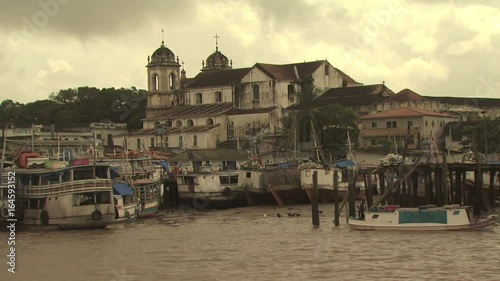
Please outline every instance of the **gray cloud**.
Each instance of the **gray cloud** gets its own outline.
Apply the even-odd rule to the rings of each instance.
[[[197,1],[153,0],[149,1],[115,0],[102,1],[58,0],[21,1],[7,0],[0,3],[0,36],[7,39],[0,41],[0,80],[6,89],[1,98],[10,98],[24,102],[45,98],[52,92],[63,88],[80,86],[113,87],[146,87],[146,59],[161,43],[161,28],[165,28],[165,43],[184,62],[189,77],[196,75],[201,67],[201,62],[215,49],[213,36],[217,33],[222,37],[219,42],[220,50],[232,60],[234,67],[248,67],[256,62],[285,63],[328,58],[330,62],[364,84],[379,83],[384,79],[395,92],[408,87],[424,95],[474,96],[486,79],[500,81],[500,71],[493,65],[499,54],[500,33],[493,24],[499,24],[500,12],[494,0],[487,0],[475,5],[472,1],[406,1],[402,0],[382,1],[346,1],[224,0]],[[495,97],[500,87],[493,83],[488,93]],[[42,5],[67,2],[47,10]]]

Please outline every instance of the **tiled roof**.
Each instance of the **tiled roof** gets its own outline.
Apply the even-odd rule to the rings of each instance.
[[[191,127],[176,127],[166,128],[166,134],[185,133],[193,133],[210,131],[210,130],[215,128],[219,126],[219,123],[214,125],[193,126]],[[128,133],[129,136],[140,135],[156,135],[157,131],[156,127],[151,129],[141,129],[133,131]]]
[[[313,62],[296,63],[280,65],[272,64],[260,63],[256,63],[254,66],[262,70],[272,78],[279,80],[300,80],[309,75],[312,75],[325,61],[311,61]]]
[[[409,89],[405,89],[390,97],[385,101],[390,102],[397,102],[416,101],[421,101],[426,99],[422,96]]]
[[[192,118],[199,117],[207,117],[220,115],[225,113],[232,109],[232,103],[215,103],[211,104],[190,105],[180,106],[176,106],[169,108],[160,113],[144,120],[160,120],[176,118],[181,118],[188,117]]]
[[[248,159],[248,153],[242,150],[230,149],[188,149],[185,151],[180,153],[173,157],[168,160],[171,161],[209,161],[214,160],[224,161],[231,160],[235,161],[236,160],[243,161]]]
[[[390,110],[376,113],[367,115],[360,117],[360,119],[377,119],[381,118],[402,117],[408,117],[427,116],[450,117],[454,117],[451,115],[422,109],[410,107],[402,107]]]
[[[196,88],[216,86],[228,86],[237,83],[249,72],[251,68],[241,68],[239,69],[231,69],[217,70],[207,71],[201,72],[193,78],[186,87],[188,89],[192,88]]]
[[[429,96],[425,96],[426,99],[437,101],[444,104],[461,105],[468,106],[491,107],[500,107],[500,99],[490,98],[468,97],[445,97]]]
[[[383,84],[374,84],[376,85],[355,86],[351,87],[333,88],[329,88],[325,90],[316,97],[313,102],[313,105],[319,107],[334,104],[338,104],[346,106],[366,105],[382,101],[395,93]],[[289,107],[289,109],[300,108],[300,102],[299,104]]]
[[[342,78],[342,79],[348,83],[348,85],[353,84],[357,84],[361,85],[363,84],[356,81],[348,75],[339,69],[334,67],[334,68],[339,74]]]
[[[228,113],[228,115],[235,115],[248,114],[267,113],[271,112],[277,108],[275,107],[270,107],[268,108],[250,109],[239,109],[235,108],[231,109]]]

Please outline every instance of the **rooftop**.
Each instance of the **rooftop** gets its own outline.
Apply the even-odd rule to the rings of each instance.
[[[360,119],[377,119],[382,118],[403,117],[413,117],[426,116],[449,117],[454,117],[451,115],[422,109],[410,107],[402,107],[390,110],[376,113],[367,115],[360,117]]]
[[[194,149],[192,150],[188,149],[184,151],[171,158],[169,161],[209,161],[214,160],[225,161],[229,160],[236,161],[243,161],[248,159],[248,153],[242,150],[230,149]]]
[[[181,106],[177,106],[165,109],[163,112],[151,117],[144,119],[147,120],[162,120],[176,118],[185,118],[208,117],[220,115],[225,113],[232,109],[232,103],[214,103],[212,104],[188,105]]]
[[[237,83],[249,72],[251,68],[241,68],[237,69],[227,69],[207,71],[201,72],[192,79],[186,87],[188,89],[214,86],[229,86]]]
[[[183,133],[191,133],[206,132],[211,130],[219,126],[219,123],[214,125],[193,126],[191,127],[174,127],[166,128],[166,132],[164,132],[168,134]],[[157,130],[156,128],[152,128],[150,129],[139,129],[128,133],[129,136],[140,135],[155,135],[157,134]]]

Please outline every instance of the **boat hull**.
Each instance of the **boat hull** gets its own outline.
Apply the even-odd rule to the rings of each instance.
[[[246,188],[245,189],[245,194],[248,204],[248,205],[252,206],[257,205],[261,205],[276,204],[276,202],[274,198],[272,193],[270,191],[263,189],[248,187]]]
[[[280,200],[286,205],[301,204],[308,203],[309,199],[307,193],[298,185],[293,185],[291,186],[275,186],[271,187],[271,191],[276,200],[279,205],[281,205],[279,201]]]
[[[179,192],[179,200],[197,209],[216,208],[224,208],[241,207],[247,205],[245,198],[244,193],[240,191],[233,191],[227,192]]]
[[[496,225],[496,221],[487,219],[479,221],[474,223],[458,225],[448,225],[430,224],[422,225],[424,224],[408,225],[371,225],[363,224],[364,221],[355,219],[351,219],[348,223],[352,230],[363,230],[367,231],[376,230],[381,230],[414,231],[454,231],[471,230],[488,228]]]
[[[26,216],[21,223],[24,229],[34,227],[46,229],[63,229],[67,230],[76,229],[93,229],[104,228],[114,223],[114,213],[102,213],[102,219],[97,221],[92,219],[88,216],[75,216],[63,218],[59,218],[55,217],[49,219],[49,223],[46,225],[42,225],[39,220],[39,219]]]
[[[334,191],[331,189],[324,188],[318,187],[318,202],[321,203],[333,203],[334,201]],[[356,195],[356,200],[360,200],[365,198],[366,194],[365,190],[360,190]],[[347,194],[347,190],[341,190],[343,191],[338,190],[339,201],[342,201]],[[310,201],[312,202],[312,198],[313,190],[308,188],[305,189],[305,190],[307,194]]]
[[[139,212],[138,218],[146,218],[154,216],[158,213],[159,207],[159,201],[153,201],[151,202],[146,202],[146,203],[142,209]]]

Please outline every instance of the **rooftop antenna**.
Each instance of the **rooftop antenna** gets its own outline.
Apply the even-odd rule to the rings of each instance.
[[[216,41],[216,53],[218,50],[218,40],[220,37],[216,34],[214,37]]]

